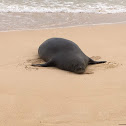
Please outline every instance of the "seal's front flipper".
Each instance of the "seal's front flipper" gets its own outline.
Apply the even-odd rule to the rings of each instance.
[[[32,64],[32,66],[41,67],[47,67],[54,66],[54,64],[52,60],[49,61],[44,64]]]
[[[89,59],[88,65],[89,63],[89,65],[96,64],[106,63],[108,61],[95,61],[90,58]]]
[[[30,66],[40,67],[44,67],[46,65],[44,64],[33,64]]]

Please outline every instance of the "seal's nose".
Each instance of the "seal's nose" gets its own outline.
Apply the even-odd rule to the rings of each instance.
[[[82,66],[79,66],[79,69],[82,69]]]

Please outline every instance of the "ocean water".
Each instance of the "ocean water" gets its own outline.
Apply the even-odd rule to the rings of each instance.
[[[79,25],[103,23],[110,23],[114,21],[114,22],[118,22],[125,21],[126,7],[126,0],[0,0],[0,22],[1,20],[0,27],[0,31],[16,30],[33,29],[37,29],[54,27],[71,26]]]

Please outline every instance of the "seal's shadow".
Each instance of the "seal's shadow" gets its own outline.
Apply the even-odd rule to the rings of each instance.
[[[95,71],[100,70],[104,70],[114,68],[118,66],[120,64],[113,62],[107,62],[103,64],[88,65],[85,71],[85,74],[93,74]],[[38,57],[37,57],[33,59],[28,59],[25,63],[25,69],[30,70],[38,70],[43,68],[41,67],[34,67],[30,65],[33,64],[40,64],[45,63],[43,60]],[[92,56],[91,58],[94,60],[99,60],[102,58],[99,56]],[[51,67],[53,69],[57,69],[59,68]],[[46,69],[48,69],[47,67]]]

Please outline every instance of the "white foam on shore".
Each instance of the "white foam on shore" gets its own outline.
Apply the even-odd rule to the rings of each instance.
[[[27,5],[12,4],[8,4],[0,3],[0,12],[32,12],[30,13],[35,12],[41,13],[50,12],[57,12],[74,13],[98,13],[102,14],[115,13],[119,13],[126,12],[126,7],[122,5],[112,5],[105,3],[99,3],[101,2],[97,3],[89,4],[83,3],[82,5],[78,4],[74,5],[71,1],[71,4],[70,2],[66,4],[60,4],[56,3],[49,6],[41,5],[33,5],[35,6]]]

